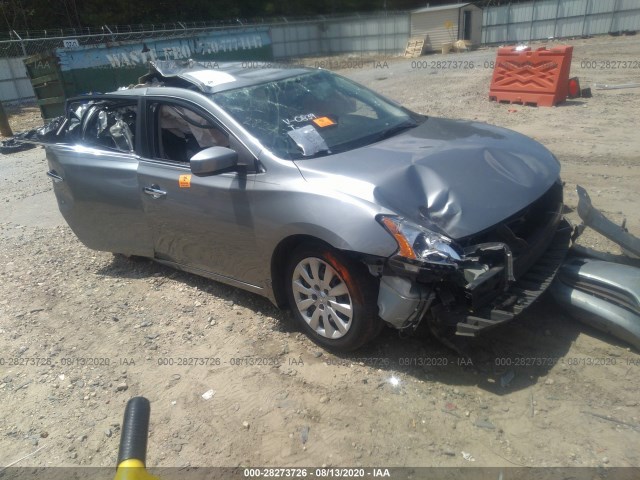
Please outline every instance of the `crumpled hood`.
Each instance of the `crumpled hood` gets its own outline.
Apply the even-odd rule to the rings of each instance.
[[[559,177],[560,165],[553,155],[539,143],[525,136],[509,130],[481,123],[434,118],[428,118],[424,123],[397,136],[362,148],[325,157],[295,161],[305,179],[309,182],[366,200],[391,210],[413,221],[457,239],[485,230],[516,213],[543,195]]]

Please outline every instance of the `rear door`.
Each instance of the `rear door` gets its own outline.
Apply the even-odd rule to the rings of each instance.
[[[51,178],[61,213],[73,231],[86,246],[92,249],[134,255],[153,256],[152,238],[143,213],[137,178],[138,158],[135,151],[140,129],[138,123],[138,98],[124,97],[103,97],[72,102],[68,107],[67,122],[61,134],[56,137],[55,142],[45,146],[49,168],[47,175]]]
[[[154,236],[154,248],[156,258],[186,267],[190,270],[230,282],[249,283],[245,287],[256,287],[248,279],[255,277],[254,266],[255,260],[249,252],[256,252],[251,197],[255,173],[249,168],[241,173],[235,171],[203,177],[191,174],[189,159],[197,152],[211,146],[230,147],[237,151],[242,162],[255,165],[255,159],[204,107],[185,100],[145,97],[147,152],[140,162],[139,177],[144,208]]]

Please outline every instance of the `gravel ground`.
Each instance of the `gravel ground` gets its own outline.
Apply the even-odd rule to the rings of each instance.
[[[422,332],[402,340],[391,329],[356,355],[339,357],[320,350],[293,327],[287,312],[280,312],[261,297],[149,262],[92,251],[81,245],[59,215],[41,148],[0,158],[0,420],[0,467],[45,446],[18,466],[114,466],[116,459],[120,423],[125,403],[133,395],[145,395],[153,403],[148,461],[150,466],[514,466],[640,466],[638,395],[640,384],[640,356],[621,343],[570,318],[546,295],[518,320],[485,336],[471,344],[472,366]],[[591,193],[594,204],[617,222],[626,216],[629,230],[640,235],[639,89],[595,90],[593,98],[573,100],[553,109],[491,103],[487,100],[491,70],[480,66],[496,57],[493,48],[463,54],[421,57],[422,65],[403,58],[371,58],[348,69],[350,58],[330,59],[338,71],[416,110],[430,115],[480,120],[511,128],[537,139],[551,149],[562,163],[569,219],[577,221],[575,184],[580,183]],[[582,68],[589,61],[640,59],[640,39],[603,37],[576,41],[572,69],[584,87],[599,83],[617,84],[638,81],[640,69]],[[15,131],[33,125],[33,110],[13,110],[11,120]],[[601,250],[617,252],[617,246],[589,232],[580,241]],[[478,68],[431,68],[432,60],[474,61]],[[476,460],[472,465],[461,452],[470,453]],[[201,396],[212,389],[209,400]]]

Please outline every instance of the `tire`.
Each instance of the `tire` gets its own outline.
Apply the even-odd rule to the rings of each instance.
[[[377,313],[377,301],[378,287],[376,279],[369,274],[365,266],[353,261],[334,249],[319,243],[302,245],[293,252],[286,271],[285,284],[289,304],[293,316],[304,332],[317,344],[330,351],[343,352],[353,351],[371,340],[380,333],[382,322]]]

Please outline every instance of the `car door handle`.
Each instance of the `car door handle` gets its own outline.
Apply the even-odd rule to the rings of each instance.
[[[155,199],[158,199],[167,195],[167,192],[162,190],[156,185],[152,185],[152,186],[145,187],[143,188],[143,192],[148,195]]]
[[[49,176],[54,182],[58,183],[63,181],[63,179],[60,175],[59,176],[55,170],[51,170],[47,172],[47,176]]]

